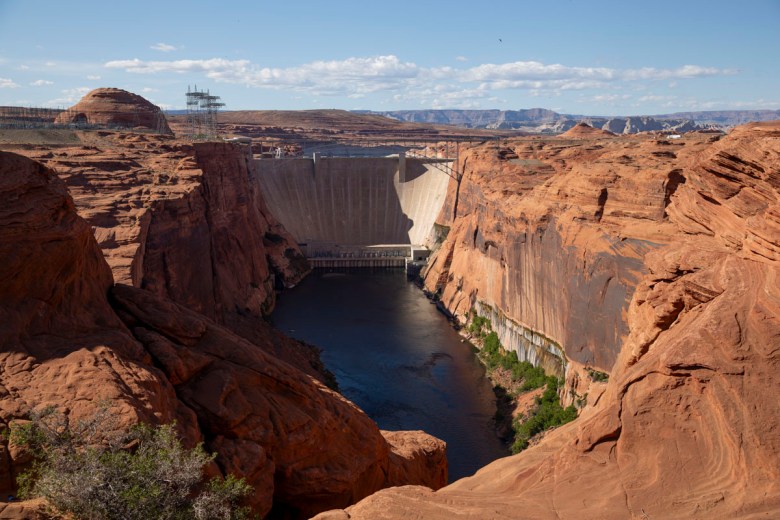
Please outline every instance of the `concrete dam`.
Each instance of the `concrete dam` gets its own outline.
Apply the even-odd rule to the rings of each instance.
[[[444,203],[450,176],[440,169],[435,159],[408,158],[402,153],[396,157],[347,158],[325,157],[282,159],[254,159],[254,171],[269,209],[293,236],[314,266],[403,266],[408,258],[419,259],[426,256],[424,248],[429,242],[434,223]]]

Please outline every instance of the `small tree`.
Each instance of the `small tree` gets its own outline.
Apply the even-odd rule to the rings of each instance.
[[[59,512],[72,514],[76,518],[94,520],[130,520],[165,519],[230,520],[247,518],[250,510],[238,506],[239,502],[253,490],[249,485],[231,475],[227,479],[215,478],[203,486],[203,467],[215,459],[215,454],[206,453],[201,444],[192,449],[183,448],[176,435],[173,424],[158,426],[138,425],[123,433],[109,427],[111,420],[106,407],[92,419],[71,426],[68,418],[50,408],[33,416],[30,423],[11,428],[11,442],[28,448],[34,458],[33,467],[19,477],[20,495],[25,498],[42,497]]]

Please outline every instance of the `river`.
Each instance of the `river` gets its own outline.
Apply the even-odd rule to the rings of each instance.
[[[417,287],[409,283],[402,269],[385,269],[342,272],[315,271],[298,286],[281,294],[272,316],[273,323],[288,335],[321,347],[323,362],[336,376],[341,392],[366,412],[384,430],[423,430],[447,442],[450,482],[472,474],[482,466],[509,453],[495,434],[492,419],[495,412],[495,399],[491,386],[473,352]]]

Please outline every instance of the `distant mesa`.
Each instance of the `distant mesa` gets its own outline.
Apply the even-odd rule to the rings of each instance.
[[[97,125],[102,127],[124,129],[146,129],[165,134],[172,134],[165,117],[160,108],[139,95],[117,88],[98,88],[86,94],[78,103],[57,116],[55,123],[82,125]]]
[[[600,137],[615,136],[616,134],[607,130],[595,128],[584,122],[581,122],[560,135],[563,137]]]

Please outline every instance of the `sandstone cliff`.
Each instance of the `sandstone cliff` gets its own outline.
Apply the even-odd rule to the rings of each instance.
[[[420,432],[393,432],[386,440],[373,422],[347,400],[283,361],[206,317],[153,292],[120,284],[112,287],[111,273],[87,223],[79,217],[63,182],[51,170],[18,155],[0,152],[0,282],[0,423],[5,426],[28,417],[31,410],[52,404],[74,419],[94,413],[100,400],[109,399],[120,428],[139,421],[166,423],[175,420],[187,445],[203,440],[209,450],[218,452],[218,468],[244,477],[256,488],[251,503],[262,516],[273,509],[276,514],[303,518],[329,507],[342,507],[388,484],[412,482],[438,487],[447,482],[443,443]],[[27,460],[5,440],[0,451],[0,487],[5,493],[14,491],[14,477]],[[34,518],[27,504],[6,507],[2,514],[12,518]],[[433,463],[420,463],[420,453]]]
[[[563,348],[568,368],[580,362],[611,370],[610,380],[576,421],[558,429],[524,453],[492,463],[475,474],[435,493],[415,486],[381,491],[347,510],[330,512],[320,518],[405,518],[412,514],[423,517],[538,518],[765,518],[780,515],[780,405],[771,397],[780,380],[780,123],[746,125],[714,143],[705,135],[694,135],[676,144],[649,138],[591,141],[575,147],[537,140],[476,147],[464,159],[466,170],[458,214],[425,283],[441,287],[442,301],[460,315],[477,300],[485,301],[509,320],[541,332]]]
[[[625,313],[643,270],[644,254],[666,242],[674,231],[665,211],[683,178],[679,172],[689,158],[708,146],[712,135],[694,134],[677,143],[651,137],[604,138],[535,138],[486,144],[463,152],[460,166],[464,174],[459,190],[452,181],[439,223],[452,228],[424,276],[427,290],[438,292],[444,305],[462,320],[473,306],[493,320],[504,345],[516,345],[520,359],[538,357],[552,370],[563,347],[567,360],[608,371],[614,363],[627,330]],[[457,217],[451,219],[457,197]]]
[[[60,124],[87,125],[116,129],[144,129],[163,134],[172,134],[165,117],[160,108],[139,95],[117,88],[99,88],[89,92],[75,105],[57,115],[55,122]]]
[[[66,183],[79,213],[90,224],[117,283],[137,286],[169,298],[213,319],[311,374],[323,378],[322,366],[312,349],[271,332],[262,319],[273,307],[275,300],[274,287],[298,283],[308,271],[308,266],[296,243],[267,209],[248,166],[246,151],[237,145],[214,143],[186,144],[165,136],[109,132],[80,132],[81,146],[25,146],[15,150],[53,168]]]

